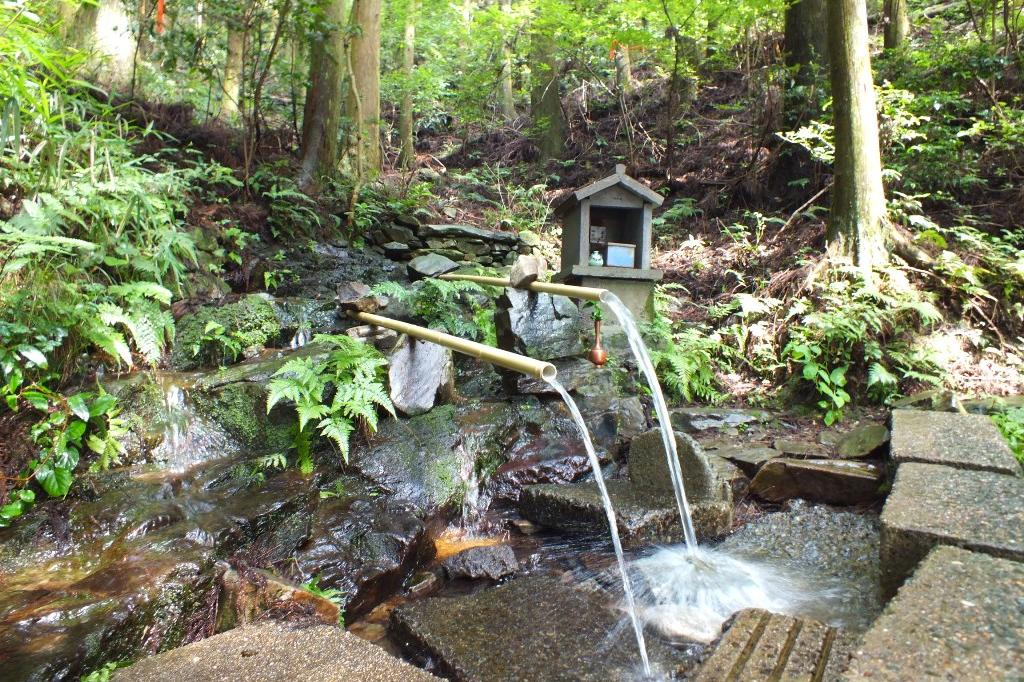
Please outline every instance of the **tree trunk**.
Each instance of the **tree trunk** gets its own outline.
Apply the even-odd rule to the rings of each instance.
[[[228,28],[226,57],[222,82],[222,92],[221,105],[219,117],[225,119],[237,116],[239,112],[239,100],[243,74],[243,56],[245,40],[245,32],[238,27],[230,24]]]
[[[407,169],[412,167],[415,160],[415,153],[413,129],[413,84],[412,80],[415,60],[415,31],[418,0],[407,0],[403,47],[403,93],[400,108],[399,130],[400,134],[401,148],[399,158],[399,165],[403,168]]]
[[[807,85],[814,81],[814,64],[825,68],[829,62],[829,45],[826,27],[827,19],[827,7],[826,0],[797,0],[786,9],[784,35],[785,60],[786,66],[797,67],[797,82]]]
[[[499,110],[504,120],[513,120],[516,116],[514,95],[512,51],[509,43],[503,37],[502,42],[502,70],[500,80]],[[500,0],[500,7],[503,14],[511,14],[511,0]]]
[[[631,58],[628,45],[623,44],[617,44],[615,51],[616,84],[621,93],[629,93],[633,91],[634,85],[632,70]]]
[[[62,1],[59,8],[62,25],[61,32],[69,46],[79,50],[88,51],[93,47],[99,11],[100,7],[98,2],[86,4],[77,4],[66,1]]]
[[[381,33],[381,0],[354,0],[352,23],[359,30],[352,40],[349,52],[351,61],[351,86],[349,90],[347,113],[353,124],[353,138],[350,147],[358,177],[364,177],[378,173],[382,168],[380,145],[380,55]]]
[[[557,46],[548,32],[544,30],[536,30],[531,37],[531,42],[533,77],[533,87],[531,91],[531,111],[536,134],[536,142],[539,148],[542,161],[561,158],[565,150],[565,123],[560,100],[560,65],[556,53]]]
[[[876,106],[869,51],[870,41],[868,30],[865,0],[829,0],[828,24],[834,116],[835,142],[834,180],[832,207],[827,234],[829,249],[834,254],[849,258],[866,271],[887,261],[885,242],[889,227],[882,180]]]
[[[901,46],[909,32],[910,27],[907,6],[907,0],[885,0],[884,5],[884,49],[893,49]]]
[[[347,71],[344,27],[348,16],[348,0],[323,0],[321,5],[326,29],[310,46],[309,79],[303,115],[301,143],[302,155],[298,180],[299,186],[307,191],[322,177],[332,176],[337,170],[339,157],[339,131],[342,106],[342,80]]]

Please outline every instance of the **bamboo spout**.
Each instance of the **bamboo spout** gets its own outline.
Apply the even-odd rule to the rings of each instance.
[[[557,371],[553,364],[499,349],[434,330],[369,313],[352,311],[348,314],[355,319],[368,324],[386,328],[423,340],[438,344],[462,353],[511,370],[516,371],[543,381],[550,381],[556,377]]]
[[[529,290],[540,293],[565,296],[571,298],[600,302],[608,292],[605,288],[585,287],[548,282],[536,281],[525,287]],[[510,280],[503,278],[473,275],[451,274],[444,274],[437,278],[452,281],[467,281],[489,286],[508,287],[512,286]]]

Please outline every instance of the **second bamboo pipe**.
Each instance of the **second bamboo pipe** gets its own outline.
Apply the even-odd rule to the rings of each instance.
[[[369,313],[352,311],[348,314],[355,319],[367,324],[390,329],[408,336],[438,344],[462,353],[511,370],[516,371],[543,381],[551,381],[557,376],[557,369],[553,364],[489,346],[448,334],[416,325]]]
[[[530,284],[525,288],[534,292],[565,296],[571,298],[600,302],[604,300],[603,296],[609,292],[604,288],[586,287],[556,283],[535,281]],[[452,281],[466,281],[484,285],[502,287],[512,287],[510,280],[504,278],[475,275],[449,274],[442,274],[437,279]]]

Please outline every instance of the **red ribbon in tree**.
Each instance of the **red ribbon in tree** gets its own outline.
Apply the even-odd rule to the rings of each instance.
[[[165,0],[158,0],[157,2],[155,24],[155,30],[157,34],[163,34],[165,27]]]

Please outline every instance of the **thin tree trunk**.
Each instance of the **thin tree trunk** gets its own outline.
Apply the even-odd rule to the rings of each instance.
[[[516,116],[514,95],[512,51],[506,39],[502,39],[502,70],[500,80],[499,110],[504,120],[513,120]],[[511,13],[511,0],[500,0],[500,6],[502,13],[507,15]]]
[[[907,7],[907,0],[884,0],[884,49],[895,49],[902,45],[910,29]]]
[[[304,107],[301,142],[302,155],[298,180],[298,185],[306,191],[310,190],[320,178],[332,176],[337,170],[339,157],[339,131],[342,106],[342,80],[347,71],[345,35],[344,27],[348,16],[348,0],[323,0],[321,7],[324,13],[325,25],[331,28],[310,44],[309,81]]]
[[[560,65],[556,53],[556,44],[545,30],[536,30],[531,37],[532,62],[534,73],[534,82],[531,94],[531,110],[534,126],[537,132],[536,141],[539,148],[542,161],[561,158],[565,150],[565,132],[566,126],[560,100]]]
[[[413,166],[415,159],[415,153],[413,129],[414,120],[413,111],[413,85],[412,80],[415,61],[415,40],[416,18],[418,7],[418,0],[408,0],[407,4],[404,31],[402,70],[403,74],[403,92],[400,108],[399,130],[401,145],[399,160],[400,167],[407,169]]]
[[[889,228],[882,180],[876,105],[869,53],[870,39],[868,30],[865,0],[829,0],[828,25],[834,110],[835,150],[833,202],[827,234],[829,249],[832,253],[849,258],[866,271],[887,261],[886,239]]]
[[[356,158],[357,173],[361,177],[379,172],[382,168],[380,144],[380,55],[381,33],[381,0],[354,0],[352,23],[359,28],[357,35],[353,37],[349,51],[352,71],[347,110],[354,126],[354,144],[350,144],[350,149]]]
[[[245,39],[245,32],[239,27],[230,24],[228,28],[226,57],[222,82],[222,92],[221,105],[219,117],[225,119],[237,116],[239,112],[239,99],[243,75],[243,58]]]
[[[620,43],[616,45],[615,54],[616,80],[616,84],[621,93],[631,93],[634,89],[634,82],[632,72],[631,58],[628,46]]]

